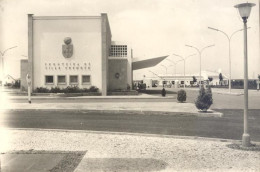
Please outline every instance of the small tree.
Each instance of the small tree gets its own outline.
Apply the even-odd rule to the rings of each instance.
[[[209,86],[205,91],[205,88],[203,87],[201,87],[199,93],[199,94],[195,102],[195,104],[197,108],[198,109],[202,111],[207,111],[212,104],[213,104],[212,93],[211,89]]]
[[[213,81],[213,77],[208,77],[209,82]]]
[[[191,77],[193,78],[193,81],[194,83],[198,81],[197,80],[195,76]]]
[[[166,95],[166,91],[164,87],[163,88],[161,92],[161,94],[164,98]]]
[[[187,101],[186,100],[187,95],[186,97],[186,91],[182,89],[178,91],[177,94],[177,100],[182,103],[183,102]]]
[[[222,85],[223,77],[221,72],[219,75],[219,81],[222,87]]]

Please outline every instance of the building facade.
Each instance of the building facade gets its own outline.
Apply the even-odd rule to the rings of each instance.
[[[184,86],[184,84],[189,87],[190,86],[196,86],[198,85],[200,80],[200,76],[199,73],[195,73],[193,74],[186,74],[185,76],[180,74],[174,75],[170,74],[166,75],[158,75],[158,77],[154,78],[146,78],[143,82],[147,85],[151,86],[151,81],[148,80],[157,80],[158,84],[156,85],[161,86],[175,87]],[[215,85],[213,86],[222,85],[228,85],[228,78],[226,75],[222,74],[223,79],[221,82],[219,79],[219,75],[220,73],[212,71],[201,71],[201,79],[202,83],[206,82],[207,83],[210,85]],[[195,78],[196,82],[194,82],[194,80]],[[211,78],[211,81],[208,79]]]
[[[77,86],[80,88],[89,88],[95,85],[103,95],[107,95],[107,91],[124,90],[132,86],[132,59],[131,48],[125,44],[118,44],[112,41],[112,36],[108,19],[107,14],[102,14],[98,16],[35,16],[29,13],[28,18],[28,60],[21,60],[21,89],[26,91],[27,87],[26,76],[28,73],[32,79],[32,90],[41,87],[49,88],[56,87],[65,88],[69,86]]]

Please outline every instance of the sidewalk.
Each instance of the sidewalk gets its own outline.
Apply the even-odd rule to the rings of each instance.
[[[84,99],[127,99],[131,100],[138,99],[176,99],[176,94],[169,94],[164,97],[160,95],[149,95],[143,93],[139,95],[125,96],[90,96],[70,97],[66,97],[46,96],[42,97],[36,96],[32,96],[32,102],[30,105],[27,100],[28,96],[10,96],[8,93],[2,92],[2,98],[0,104],[0,110],[26,110],[30,109],[41,110],[71,110],[94,111],[115,113],[119,113],[129,112],[139,114],[156,114],[160,115],[167,114],[173,115],[177,113],[182,114],[193,115],[205,117],[222,117],[224,114],[209,109],[208,112],[201,112],[195,107],[194,103],[189,103],[167,102],[133,102],[108,102],[79,102],[75,103],[71,102],[61,103],[34,103],[33,99],[34,100],[39,99],[54,99],[52,98],[60,99],[64,99],[71,100],[75,99],[79,100]],[[13,103],[12,100],[14,99],[21,99],[25,101],[22,103]]]
[[[260,151],[247,151],[228,148],[227,145],[238,141],[188,137],[153,135],[121,133],[94,132],[86,131],[28,130],[19,130],[15,129],[7,130],[2,129],[1,132],[3,137],[1,147],[1,171],[17,171],[21,172],[42,171],[73,171],[77,172],[94,171],[190,171],[260,171]],[[78,162],[72,155],[65,157],[66,151],[69,155],[76,151],[79,158]],[[69,164],[71,160],[77,161],[74,165]],[[84,152],[84,154],[79,154],[79,152]]]
[[[30,109],[39,110],[66,110],[98,111],[101,113],[108,113],[106,112],[115,113],[127,113],[129,112],[139,114],[156,114],[160,115],[167,114],[173,115],[177,112],[180,114],[194,115],[204,117],[222,117],[223,115],[222,113],[215,111],[209,109],[207,112],[201,112],[196,108],[194,104],[190,103],[166,102],[120,102],[122,103],[114,102],[98,102],[64,103],[35,103],[34,104],[32,100],[32,104],[26,103],[14,103],[6,102],[0,105],[0,110],[26,110]]]
[[[82,96],[66,97],[62,97],[58,96],[58,94],[47,95],[37,96],[31,96],[32,99],[67,99],[148,99],[146,98],[153,99],[163,99],[172,98],[176,98],[176,95],[171,94],[167,95],[164,97],[156,95],[151,95],[142,93],[138,95],[128,95],[110,96]],[[28,99],[28,96],[22,95],[23,96],[12,95],[7,97],[9,98],[7,99]]]

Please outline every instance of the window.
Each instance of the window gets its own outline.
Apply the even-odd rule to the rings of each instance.
[[[66,84],[66,76],[58,76],[58,84]]]
[[[91,83],[91,79],[90,75],[83,75],[82,78],[82,84],[90,84]]]
[[[70,78],[70,84],[78,84],[78,76],[76,75],[71,75]]]
[[[111,45],[110,52],[110,56],[113,57],[127,57],[127,45]]]
[[[45,77],[45,83],[48,84],[54,84],[54,81],[53,76],[48,76],[50,75],[46,76]]]
[[[184,81],[181,81],[181,84],[184,84]]]

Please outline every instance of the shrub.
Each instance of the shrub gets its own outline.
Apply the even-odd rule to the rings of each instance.
[[[198,109],[203,111],[207,111],[212,104],[213,102],[211,88],[209,87],[205,90],[206,89],[202,86],[199,92],[199,94],[195,102],[195,104],[197,108]]]
[[[127,90],[130,90],[131,88],[129,84],[127,84]]]
[[[50,89],[50,93],[61,93],[63,91],[58,87],[53,87]]]
[[[81,91],[79,87],[77,86],[68,86],[67,88],[63,89],[63,92],[66,93],[80,93]]]
[[[8,83],[4,84],[4,86],[11,87],[13,85],[11,83]]]
[[[161,92],[161,94],[164,98],[166,95],[166,91],[164,87]]]
[[[63,89],[62,89],[58,87],[53,87],[50,89],[42,87],[37,87],[34,91],[37,93],[75,93],[90,92],[98,92],[99,89],[97,87],[93,86],[92,85],[89,89],[87,88],[80,89],[78,86],[68,86],[67,88]]]
[[[177,99],[179,102],[183,102],[186,101],[186,91],[181,89],[181,91],[180,89],[177,93]]]
[[[90,92],[98,92],[99,89],[95,86],[91,86],[89,89]]]
[[[20,88],[20,80],[15,80],[15,82],[12,86],[12,88]]]
[[[37,87],[35,90],[36,93],[49,93],[50,90],[48,88],[42,87]]]

